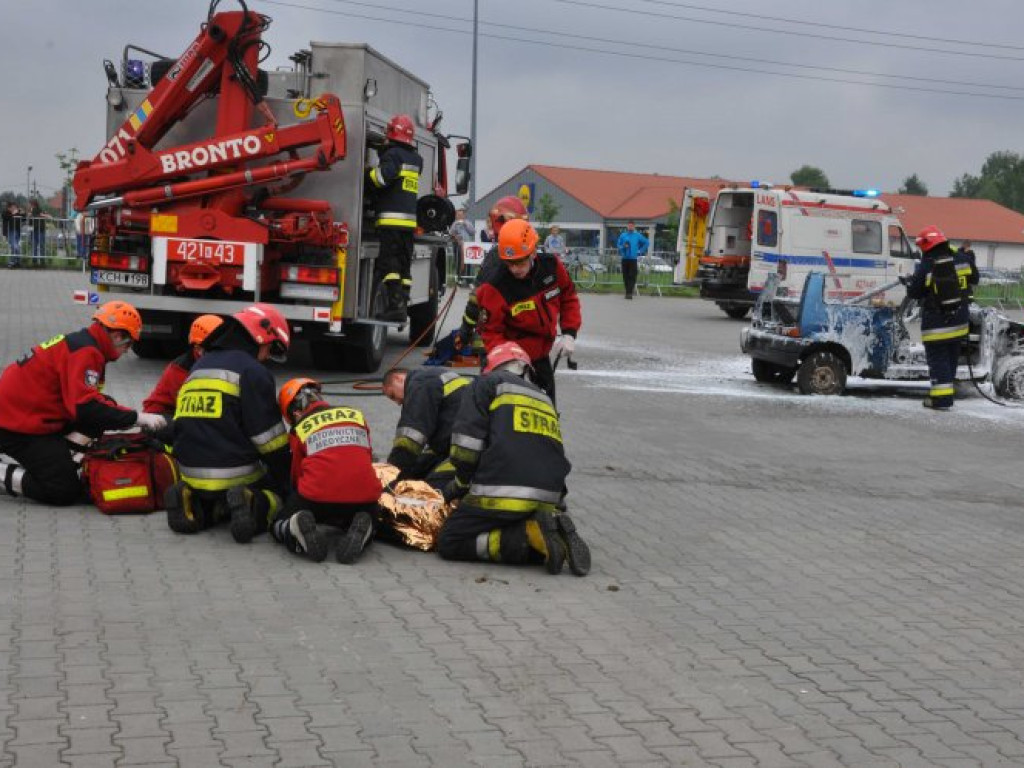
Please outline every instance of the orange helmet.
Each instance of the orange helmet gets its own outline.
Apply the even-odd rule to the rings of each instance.
[[[395,114],[387,124],[386,139],[410,145],[414,144],[414,125],[411,117],[405,114]]]
[[[285,383],[282,387],[279,394],[279,405],[282,416],[288,424],[292,424],[296,414],[302,412],[313,402],[322,397],[319,381],[309,378],[294,378]]]
[[[189,343],[194,345],[202,343],[209,335],[209,334],[223,323],[223,319],[216,315],[209,314],[200,316],[194,320],[191,326],[188,339]]]
[[[481,373],[489,373],[498,367],[510,362],[517,361],[524,363],[527,367],[531,365],[531,361],[529,356],[521,346],[515,342],[505,342],[496,346],[487,353],[487,364]]]
[[[528,220],[528,212],[526,207],[517,196],[507,196],[497,200],[489,213],[489,222],[495,238],[499,237],[503,224],[508,221],[516,219]]]
[[[936,246],[942,243],[948,242],[948,240],[942,231],[935,226],[928,226],[921,231],[915,239],[916,244],[920,247],[923,253],[926,253]]]
[[[533,227],[525,220],[518,219],[509,222],[502,227],[498,240],[500,258],[507,261],[518,261],[529,257],[535,254],[539,238]]]
[[[271,344],[270,358],[277,362],[284,362],[290,343],[290,334],[287,321],[279,311],[270,305],[262,303],[258,303],[236,313],[232,317],[242,325],[258,345]]]
[[[99,306],[92,319],[110,330],[121,330],[127,332],[135,342],[140,340],[142,327],[142,320],[141,316],[135,307],[125,301],[111,301]]]

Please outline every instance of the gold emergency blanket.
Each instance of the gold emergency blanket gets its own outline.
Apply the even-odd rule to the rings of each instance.
[[[391,529],[403,543],[411,547],[425,551],[434,549],[442,526],[449,512],[444,503],[442,494],[423,481],[405,480],[394,482],[400,470],[389,464],[373,464],[381,484],[386,487],[379,499],[381,510],[381,523]]]

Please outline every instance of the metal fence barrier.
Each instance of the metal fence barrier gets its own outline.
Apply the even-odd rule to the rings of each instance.
[[[90,243],[76,235],[74,219],[59,218],[46,216],[20,218],[15,221],[21,226],[13,227],[0,238],[0,263],[7,267],[77,268],[86,261],[80,254],[87,253]]]
[[[621,257],[616,249],[578,248],[572,247],[561,259],[580,290],[606,291],[622,289]],[[639,259],[636,289],[660,295],[662,288],[672,286],[673,271],[679,259],[678,251],[653,251]],[[460,275],[458,268],[459,260],[450,256],[448,260],[448,282],[463,285],[472,285],[478,268],[474,267],[463,269]]]

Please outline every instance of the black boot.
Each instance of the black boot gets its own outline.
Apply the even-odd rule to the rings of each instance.
[[[312,512],[308,510],[300,510],[289,518],[276,521],[272,528],[272,534],[275,539],[283,544],[292,552],[299,555],[303,555],[315,562],[321,562],[326,558],[328,546],[326,538],[317,528],[315,518]]]
[[[339,540],[337,545],[336,556],[337,561],[342,564],[351,564],[356,561],[372,538],[374,531],[373,517],[367,511],[360,511],[355,514],[347,531]]]
[[[385,309],[376,316],[376,319],[388,322],[394,322],[401,323],[406,321],[407,317],[407,303],[404,289],[398,281],[390,281],[385,284],[387,295],[387,305]]]
[[[280,504],[277,496],[266,490],[254,491],[242,486],[229,489],[225,496],[225,506],[230,516],[230,528],[232,536],[237,543],[250,543],[255,536],[267,531],[270,519],[275,516]]]
[[[166,510],[168,527],[173,531],[180,534],[194,534],[206,528],[207,524],[203,506],[198,499],[194,497],[193,491],[182,480],[167,489],[164,499],[164,505]]]
[[[584,576],[589,573],[591,566],[591,557],[589,548],[579,535],[573,522],[568,513],[561,511],[555,515],[555,522],[564,546],[567,561],[571,572],[577,576]]]

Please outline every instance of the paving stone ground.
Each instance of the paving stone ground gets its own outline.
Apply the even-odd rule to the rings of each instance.
[[[951,767],[1024,765],[1024,510],[1021,503],[1021,418],[991,414],[975,397],[950,415],[920,409],[918,397],[871,393],[827,400],[765,390],[739,375],[738,324],[699,301],[602,296],[585,298],[578,373],[559,372],[559,404],[571,460],[570,506],[594,553],[592,575],[548,577],[541,569],[446,563],[431,555],[378,544],[354,567],[300,561],[265,539],[239,547],[224,529],[189,538],[171,534],[162,515],[108,518],[89,508],[56,509],[0,497],[0,766],[100,768],[107,766],[486,766]],[[26,271],[0,273],[0,360],[8,362],[33,343],[84,324],[86,312],[68,301],[78,275]],[[123,403],[139,403],[163,365],[131,357],[108,367],[109,391]],[[398,410],[381,397],[345,398],[367,411],[378,452],[386,452]],[[308,353],[300,349],[278,379],[311,372]],[[682,375],[700,386],[667,386]]]

